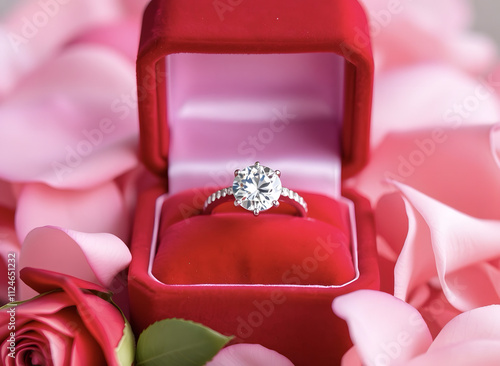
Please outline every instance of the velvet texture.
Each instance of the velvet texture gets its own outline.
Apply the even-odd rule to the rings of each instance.
[[[377,289],[379,285],[374,227],[371,209],[366,200],[351,191],[343,193],[354,205],[355,232],[351,232],[351,222],[342,199],[320,190],[303,188],[303,195],[309,205],[309,218],[296,217],[292,209],[283,205],[256,218],[250,213],[230,205],[218,208],[211,216],[200,216],[199,209],[208,195],[224,184],[210,177],[197,184],[198,189],[185,191],[168,188],[184,186],[174,181],[177,176],[170,171],[171,167],[184,168],[175,152],[197,148],[204,159],[191,163],[203,167],[213,151],[195,143],[185,144],[174,127],[178,120],[172,119],[171,87],[184,87],[183,83],[169,83],[168,78],[176,74],[175,63],[166,62],[171,54],[191,54],[260,55],[330,53],[345,58],[342,68],[343,85],[332,85],[341,95],[341,114],[333,101],[329,106],[337,124],[330,151],[337,151],[333,158],[342,165],[342,179],[357,173],[367,160],[373,77],[373,63],[370,45],[360,34],[368,33],[366,16],[357,0],[318,0],[291,4],[288,0],[218,1],[201,2],[197,0],[153,0],[145,13],[137,66],[142,159],[149,169],[169,181],[144,193],[139,199],[134,230],[129,281],[132,323],[137,334],[156,321],[166,318],[183,318],[202,323],[224,334],[235,336],[235,343],[256,343],[285,355],[297,366],[338,364],[351,343],[345,322],[332,313],[331,304],[335,297],[363,288]],[[307,166],[318,162],[307,148],[298,148],[286,163],[299,160]],[[312,148],[318,148],[317,136],[331,134],[331,128],[309,128],[313,133],[293,135],[312,140]],[[313,109],[304,108],[299,120],[312,122]],[[227,130],[207,117],[207,121],[223,135]],[[158,198],[167,193],[171,194],[162,207],[157,207]],[[285,182],[286,168],[277,165],[283,172],[283,184],[293,189],[302,190]],[[282,161],[279,150],[271,159],[273,164]],[[221,107],[227,105],[227,99],[213,98]],[[192,138],[203,134],[193,126]],[[232,132],[246,136],[243,129],[233,128]],[[235,152],[228,148],[227,159],[231,159]],[[196,100],[187,93],[186,104]],[[227,5],[231,10],[220,10],[221,3]],[[214,150],[225,146],[214,142]],[[265,153],[271,155],[273,145]],[[332,163],[326,155],[322,159]]]
[[[312,3],[302,2],[292,5],[287,0],[274,0],[232,1],[233,5],[222,14],[215,5],[223,1],[201,2],[197,0],[152,0],[145,14],[138,57],[137,74],[141,128],[141,152],[143,160],[149,169],[164,176],[168,168],[170,141],[168,107],[165,102],[168,83],[166,79],[172,70],[165,70],[165,56],[178,53],[245,54],[331,53],[345,57],[344,107],[341,138],[342,176],[346,178],[356,173],[367,162],[369,146],[369,132],[373,78],[373,61],[370,44],[366,36],[369,32],[366,16],[357,0],[316,0]]]
[[[358,244],[358,255],[359,277],[345,286],[337,287],[308,286],[306,278],[300,286],[282,285],[261,285],[249,286],[234,284],[166,284],[151,276],[147,271],[150,265],[151,245],[155,237],[155,208],[158,197],[165,193],[164,186],[159,186],[145,192],[139,199],[132,245],[132,261],[129,274],[129,284],[132,324],[138,334],[149,325],[161,319],[174,317],[188,319],[204,324],[224,334],[236,336],[235,342],[257,343],[285,355],[297,366],[339,364],[342,356],[350,347],[351,343],[345,322],[332,313],[331,304],[335,297],[363,288],[378,289],[379,283],[374,227],[371,209],[367,200],[352,192],[344,192],[344,196],[353,201],[355,206],[356,233]],[[211,272],[224,272],[234,278],[243,278],[238,269],[226,258],[214,256]],[[278,258],[276,264],[282,268],[292,269],[293,264],[283,262],[297,255],[284,252],[282,258]],[[206,248],[219,245],[213,238],[215,232],[204,237],[202,243]],[[314,258],[314,252],[309,254],[295,265],[302,265],[305,258]],[[176,272],[176,276],[185,278],[193,275]],[[159,272],[160,262],[156,256],[154,266]],[[248,217],[255,222],[267,217]],[[286,246],[286,252],[293,252],[296,247]],[[265,263],[267,254],[263,253],[260,259]],[[231,217],[231,214],[217,213],[215,215]],[[188,268],[177,266],[180,271],[187,272]],[[283,215],[293,222],[294,216]],[[281,215],[268,214],[268,218],[276,217]],[[194,217],[187,222],[195,223]],[[177,218],[173,215],[171,219],[175,222]],[[283,248],[285,244],[275,243]],[[163,226],[168,218],[163,218]],[[183,222],[178,220],[173,226]],[[163,241],[161,235],[156,240]],[[293,228],[289,223],[287,230]],[[231,266],[235,271],[228,271]]]
[[[158,252],[155,257],[153,275],[162,282],[168,284],[288,284],[319,285],[327,286],[344,284],[355,278],[355,272],[351,249],[351,240],[348,211],[347,207],[339,201],[320,195],[300,193],[309,204],[308,218],[293,216],[295,210],[283,204],[278,208],[261,213],[257,219],[251,213],[228,203],[210,215],[200,215],[198,210],[191,211],[192,215],[187,215],[183,209],[193,202],[197,191],[191,190],[167,199],[163,206]],[[214,263],[224,264],[214,270]]]

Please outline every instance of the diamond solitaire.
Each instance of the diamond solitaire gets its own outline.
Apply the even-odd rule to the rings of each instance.
[[[295,192],[283,187],[280,178],[281,172],[262,165],[258,161],[253,165],[249,166],[242,170],[236,170],[234,174],[235,176],[232,187],[225,188],[218,191],[209,196],[204,205],[204,213],[210,214],[213,209],[220,204],[229,200],[234,199],[234,205],[253,212],[256,217],[261,212],[280,205],[280,202],[286,202],[297,208],[298,211],[301,216],[306,216],[307,210],[307,205],[302,197]]]
[[[279,171],[275,171],[256,162],[255,165],[247,167],[243,170],[239,170],[235,171],[235,177],[232,188],[235,199],[235,206],[240,206],[250,211],[253,211],[256,216],[260,211],[264,211],[279,205],[278,201],[281,194],[282,188],[280,177],[281,173]]]

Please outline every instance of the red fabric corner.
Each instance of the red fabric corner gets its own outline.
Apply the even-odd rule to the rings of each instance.
[[[292,4],[287,0],[259,0],[232,2],[231,10],[221,16],[215,5],[222,2],[191,0],[176,1],[152,0],[145,13],[137,64],[137,76],[139,99],[139,111],[141,127],[141,153],[143,161],[150,170],[164,177],[167,171],[170,138],[167,119],[168,113],[165,98],[168,73],[165,69],[164,56],[175,53],[255,54],[329,52],[344,56],[346,60],[342,149],[343,179],[352,176],[364,166],[368,159],[373,81],[373,60],[367,18],[361,5],[355,0],[317,0],[313,3],[299,2]]]

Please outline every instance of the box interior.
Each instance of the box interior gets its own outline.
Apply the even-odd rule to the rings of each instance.
[[[345,58],[332,53],[271,54],[186,54],[170,54],[165,58],[167,76],[166,93],[167,118],[170,132],[169,163],[168,173],[170,194],[174,194],[189,188],[212,186],[224,187],[232,184],[234,169],[246,167],[258,160],[264,165],[281,170],[283,185],[291,189],[323,194],[335,198],[340,197],[341,183],[341,131],[343,118]]]
[[[166,88],[164,95],[166,110],[169,133],[168,168],[169,196],[192,188],[227,187],[232,185],[234,170],[243,168],[259,160],[262,164],[281,171],[283,186],[295,190],[321,194],[337,200],[348,206],[351,226],[350,248],[356,275],[352,280],[341,285],[334,285],[325,287],[343,287],[359,278],[356,228],[353,203],[341,196],[342,178],[341,136],[344,116],[345,58],[332,53],[270,54],[206,54],[182,53],[165,56]],[[165,195],[157,199],[155,225],[150,254],[149,275],[155,280],[152,269],[159,242],[158,238]],[[234,284],[216,284],[216,286],[234,286]],[[190,286],[205,286],[211,284],[194,284]]]

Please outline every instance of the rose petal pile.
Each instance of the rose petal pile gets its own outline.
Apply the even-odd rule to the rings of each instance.
[[[135,72],[135,62],[142,15],[147,0],[79,0],[69,1],[55,0],[34,2],[26,0],[18,3],[0,24],[0,80],[0,228],[0,264],[5,267],[8,253],[19,254],[21,244],[32,230],[49,225],[80,233],[110,233],[127,242],[130,235],[131,216],[136,201],[135,186],[139,169],[137,154],[138,126]],[[39,259],[54,263],[53,254],[46,252]],[[6,286],[6,276],[0,279],[2,289]],[[6,302],[4,290],[0,296],[1,304]]]
[[[75,214],[63,220],[61,212],[67,213],[68,207],[45,205],[45,214],[49,214],[44,224],[58,225],[77,230],[82,217],[93,217],[96,221],[103,219],[100,229],[93,221],[84,226],[89,232],[104,231],[117,234],[123,239],[128,238],[128,205],[123,195],[122,176],[138,166],[136,150],[138,130],[135,71],[135,56],[139,37],[141,14],[146,1],[92,0],[61,1],[55,0],[46,2],[24,2],[9,14],[0,28],[0,47],[3,51],[0,71],[4,74],[0,96],[0,175],[2,196],[14,187],[14,206],[22,206],[16,213],[16,222],[23,227],[19,232],[20,241],[34,227],[40,226],[41,214],[35,210],[47,200],[61,200],[73,208]],[[38,24],[46,18],[50,26]]]
[[[493,345],[498,336],[493,331],[492,324],[499,321],[500,287],[500,251],[497,244],[500,239],[500,168],[498,156],[499,89],[500,79],[494,67],[498,57],[491,41],[470,31],[471,13],[468,2],[455,0],[443,1],[436,7],[435,1],[401,2],[404,9],[386,8],[386,2],[366,0],[365,4],[379,30],[374,40],[377,69],[374,107],[371,161],[367,167],[348,183],[369,198],[373,204],[377,228],[383,290],[396,297],[379,293],[361,292],[341,297],[334,302],[334,311],[347,321],[355,347],[343,358],[343,365],[378,365],[498,364],[499,355]],[[381,23],[390,17],[391,22]]]
[[[351,336],[356,346],[357,354],[352,352],[344,356],[342,365],[364,365],[368,366],[385,365],[395,366],[400,365],[422,366],[426,365],[468,365],[475,364],[489,366],[497,365],[500,358],[500,349],[498,345],[500,338],[500,305],[494,305],[478,308],[457,316],[446,324],[434,340],[432,340],[431,333],[421,315],[417,310],[408,304],[386,293],[367,290],[363,290],[337,298],[333,303],[334,311],[348,322]]]
[[[364,4],[375,23],[391,16],[391,20],[373,36],[377,68],[372,133],[372,150],[370,164],[348,184],[361,192],[371,200],[376,217],[383,289],[419,309],[435,336],[447,322],[462,312],[483,306],[500,303],[498,287],[500,280],[500,252],[495,244],[500,238],[500,168],[498,156],[498,123],[500,119],[500,105],[498,95],[500,80],[494,66],[498,57],[491,41],[469,30],[472,17],[469,2],[456,0],[442,1],[438,7],[430,1],[400,3],[403,9],[388,8],[384,1],[366,0]],[[406,38],[413,42],[396,41]]]

